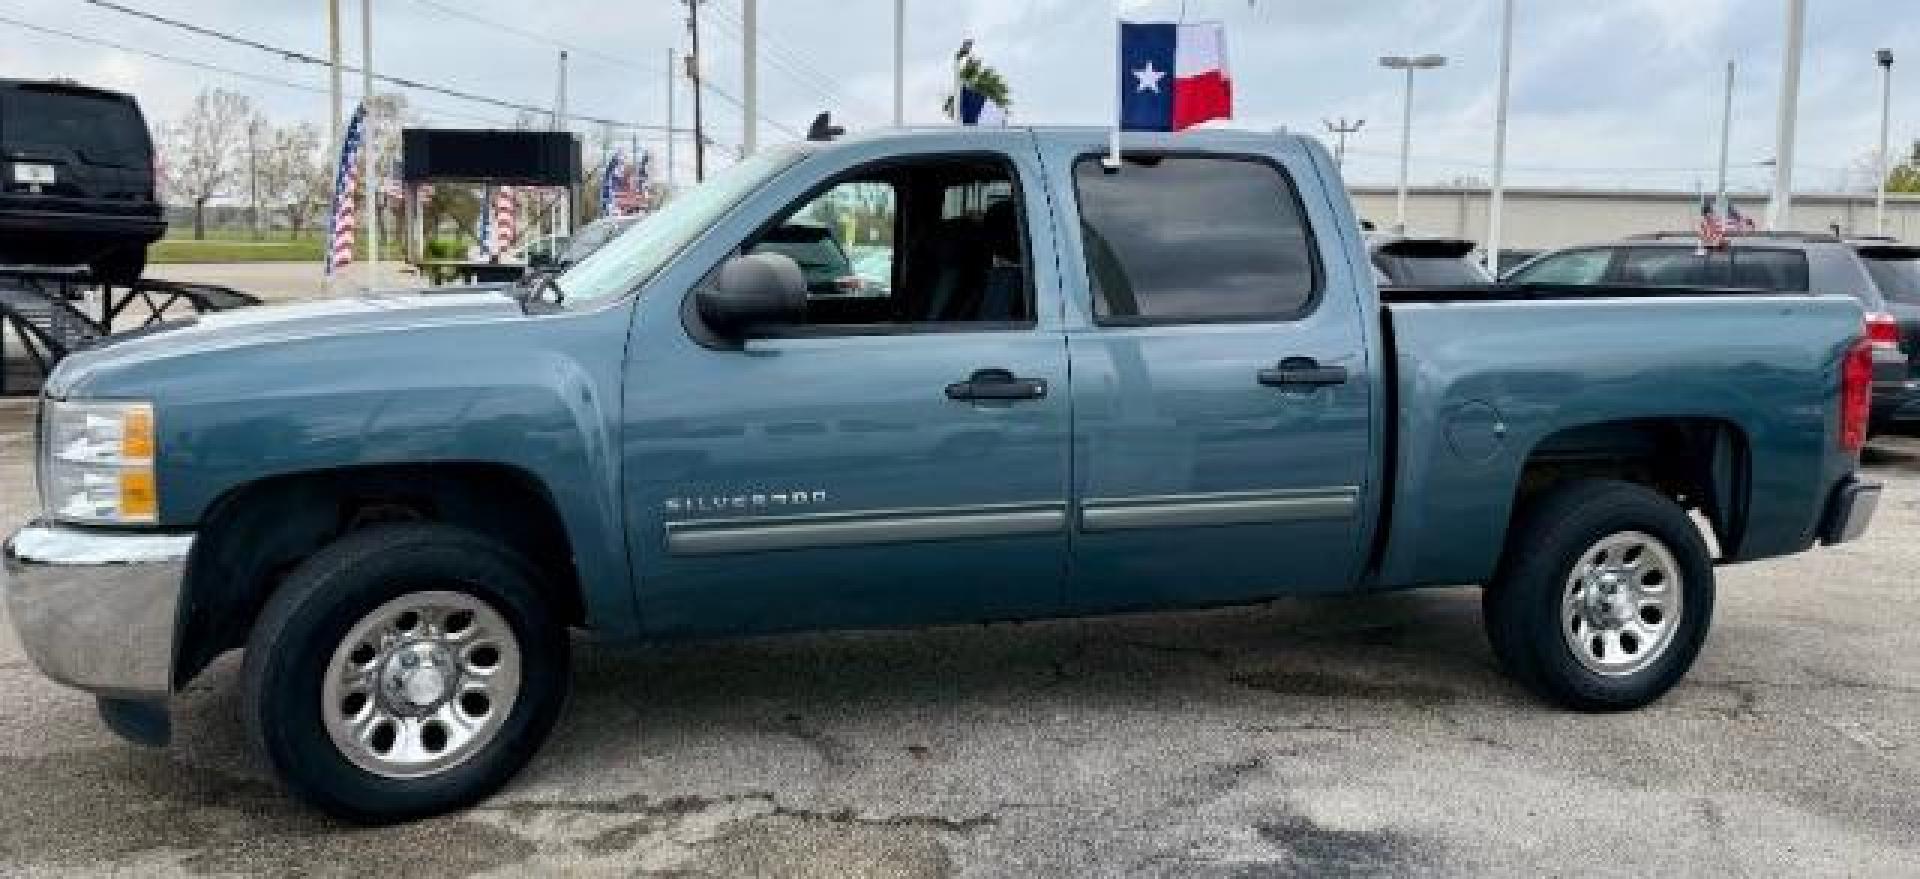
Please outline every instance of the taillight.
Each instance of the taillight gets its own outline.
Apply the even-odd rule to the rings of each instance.
[[[1866,338],[1855,340],[1846,353],[1842,368],[1839,444],[1844,452],[1858,452],[1864,447],[1867,437],[1871,406],[1873,367],[1873,342]]]
[[[1866,325],[1867,337],[1873,346],[1883,348],[1899,348],[1901,341],[1900,327],[1897,321],[1892,315],[1884,313],[1868,313],[1866,317]]]

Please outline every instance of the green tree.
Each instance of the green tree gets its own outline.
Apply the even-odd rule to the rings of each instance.
[[[1896,165],[1890,170],[1887,185],[1888,192],[1920,193],[1920,141],[1916,141],[1911,154],[1906,160]]]
[[[1009,87],[1000,73],[972,53],[972,40],[966,40],[954,57],[959,68],[958,80],[1008,111],[1013,107]],[[954,115],[954,95],[949,95],[943,100],[941,112],[950,117]]]

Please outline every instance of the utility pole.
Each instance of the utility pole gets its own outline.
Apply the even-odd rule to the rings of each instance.
[[[1877,62],[1882,71],[1882,103],[1877,170],[1875,234],[1886,234],[1886,203],[1888,179],[1891,172],[1889,149],[1892,76],[1894,60],[1892,49],[1879,49],[1876,55]]]
[[[1349,135],[1357,134],[1365,125],[1365,120],[1361,119],[1350,122],[1342,116],[1337,122],[1330,120],[1323,120],[1323,124],[1336,139],[1336,147],[1335,154],[1337,167],[1344,169],[1344,158],[1347,139]]]
[[[1806,5],[1804,0],[1787,0],[1783,73],[1780,95],[1776,144],[1774,189],[1769,207],[1769,227],[1774,230],[1784,230],[1792,227],[1792,183],[1803,50]]]
[[[905,0],[895,0],[894,9],[893,62],[893,124],[896,128],[904,126],[904,86]]]
[[[569,61],[567,50],[560,50],[558,58],[557,89],[551,128],[554,132],[566,129],[567,124],[568,71]]]
[[[1489,228],[1485,249],[1487,260],[1486,267],[1496,278],[1500,272],[1500,255],[1503,245],[1503,229],[1505,190],[1505,173],[1507,149],[1515,0],[1504,0],[1498,90],[1493,178],[1489,200]]]
[[[700,39],[698,9],[702,0],[685,0],[689,10],[689,28],[691,36],[691,53],[686,57],[687,75],[692,84],[693,98],[695,175],[697,183],[704,180],[705,160],[705,142],[702,99],[703,84],[701,74]]]
[[[676,124],[675,105],[677,52],[670,46],[666,51],[667,67],[665,104],[666,115],[665,176],[663,180],[663,192],[670,192],[675,179],[676,165]]]
[[[250,229],[253,239],[257,241],[262,238],[260,215],[260,205],[257,140],[259,121],[257,117],[249,120],[247,134],[249,169]]]
[[[378,126],[373,104],[374,86],[373,34],[371,0],[362,0],[362,80],[364,108],[366,113],[364,137],[361,147],[361,186],[363,190],[363,222],[367,231],[368,252],[365,274],[368,290],[377,288],[377,265],[380,255],[380,220],[378,209],[380,182],[376,178],[376,157],[378,142]]]
[[[1732,60],[1728,60],[1726,67],[1725,88],[1724,92],[1716,198],[1717,209],[1725,216],[1728,205],[1728,180],[1730,153],[1730,139],[1736,72],[1736,63]]]
[[[343,119],[343,87],[342,80],[340,0],[325,0],[328,6],[331,126],[330,131],[330,151],[337,154],[341,147]]]
[[[742,158],[752,155],[757,150],[757,118],[758,96],[757,74],[758,66],[758,51],[757,0],[742,0],[743,6],[742,18],[743,28],[742,38],[743,48],[743,138],[741,148]]]

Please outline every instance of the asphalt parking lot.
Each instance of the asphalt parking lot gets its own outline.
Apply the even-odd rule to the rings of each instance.
[[[242,744],[233,656],[220,663],[178,702],[173,746],[151,751],[118,742],[97,723],[91,699],[48,683],[31,668],[6,625],[0,641],[0,874],[275,874],[334,875],[955,876],[1728,875],[1914,876],[1920,839],[1920,544],[1920,438],[1877,441],[1868,461],[1890,487],[1873,530],[1863,542],[1795,558],[1723,570],[1715,631],[1693,675],[1656,707],[1620,716],[1574,716],[1533,703],[1497,674],[1479,626],[1477,591],[1459,589],[1350,600],[1293,601],[1246,609],[1033,625],[811,636],[618,652],[583,642],[575,697],[556,737],[515,784],[480,809],[444,819],[375,831],[337,825],[285,800]],[[0,524],[11,530],[30,513],[30,408],[0,400]]]

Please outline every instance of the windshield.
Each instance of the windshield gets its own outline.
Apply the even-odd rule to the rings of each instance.
[[[582,261],[631,226],[635,220],[627,218],[597,220],[578,230],[571,238],[560,259],[561,263],[569,265]]]
[[[766,150],[674,198],[661,209],[555,279],[568,307],[592,304],[623,295],[645,283],[671,259],[757,188],[801,159],[806,153],[798,146]]]
[[[1905,305],[1920,305],[1920,260],[1867,258],[1863,260],[1876,285],[1887,300]]]

